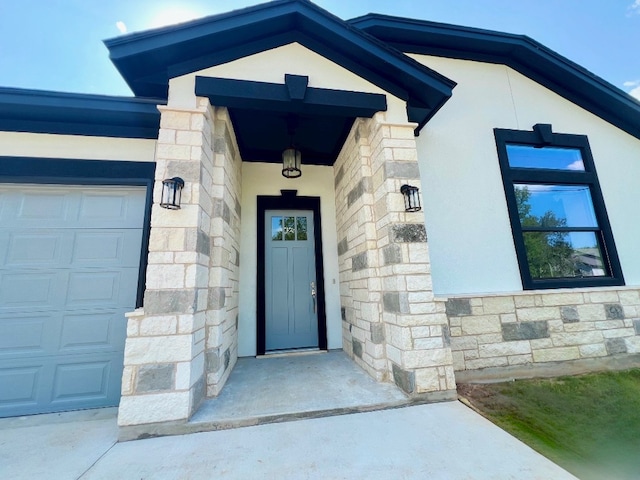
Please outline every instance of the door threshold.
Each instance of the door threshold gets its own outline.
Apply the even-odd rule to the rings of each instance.
[[[270,352],[267,352],[263,355],[255,356],[259,359],[284,357],[309,355],[327,353],[327,350],[321,350],[317,348],[311,348],[309,349],[300,349],[282,350]]]

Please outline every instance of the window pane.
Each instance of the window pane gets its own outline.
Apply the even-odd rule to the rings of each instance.
[[[537,148],[532,146],[520,145],[506,145],[509,163],[511,167],[522,168],[534,168],[564,170],[584,171],[585,169],[580,150],[568,148],[547,147]]]
[[[608,275],[605,266],[601,249],[595,232],[524,232],[524,241],[530,272],[533,279],[556,278],[595,277]]]
[[[525,227],[544,227],[548,228],[561,227],[598,227],[590,191],[588,185],[552,185],[530,184],[514,184],[515,193],[521,225]]]
[[[285,241],[290,241],[295,240],[295,217],[284,217],[284,237]]]
[[[283,238],[282,219],[282,217],[272,217],[272,240],[276,241],[278,240],[282,240]]]
[[[297,240],[307,240],[307,218],[305,217],[296,217],[297,221]]]

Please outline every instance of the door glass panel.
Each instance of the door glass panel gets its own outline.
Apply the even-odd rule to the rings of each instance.
[[[604,262],[600,243],[595,232],[529,232],[523,234],[531,276],[535,279],[557,278],[594,277],[607,275],[606,267]]]
[[[282,217],[272,217],[272,240],[276,241],[279,240],[283,240],[283,236]]]
[[[296,237],[295,236],[296,231],[295,226],[295,217],[291,216],[292,217],[284,217],[284,237],[285,241],[294,241]]]
[[[296,217],[297,223],[297,240],[307,241],[307,218],[305,217]]]
[[[525,227],[543,227],[547,228],[564,227],[598,227],[590,191],[588,185],[552,185],[530,184],[514,184],[516,199],[521,225]]]
[[[532,168],[581,171],[585,171],[583,160],[579,149],[548,147],[539,148],[528,145],[506,145],[509,163],[510,167],[521,168]]]

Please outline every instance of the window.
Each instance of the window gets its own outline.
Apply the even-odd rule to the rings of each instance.
[[[550,125],[537,124],[532,132],[498,129],[494,130],[517,256],[524,289],[620,285],[624,282],[587,138],[583,135],[552,134]]]

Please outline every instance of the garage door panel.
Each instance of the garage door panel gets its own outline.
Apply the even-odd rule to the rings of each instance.
[[[59,264],[62,260],[62,246],[64,243],[63,232],[41,232],[35,233],[26,231],[25,233],[15,232],[10,236],[7,248],[7,255],[5,263],[7,267],[20,265],[25,266],[49,266]]]
[[[4,356],[25,355],[42,355],[46,354],[46,348],[44,343],[44,339],[54,337],[55,333],[51,331],[51,326],[54,322],[51,321],[52,314],[41,314],[34,316],[14,316],[4,317],[0,316],[0,359]]]
[[[0,194],[0,220],[4,222],[11,222],[15,225],[37,227],[55,226],[68,223],[69,218],[73,216],[71,194],[58,189],[42,188],[31,186],[24,186],[8,185],[2,187],[2,194]]]
[[[140,256],[138,251],[131,246],[141,245],[142,234],[141,230],[122,229],[118,230],[114,229],[92,229],[76,233],[73,240],[73,249],[71,254],[70,265],[76,267],[88,266],[95,267],[107,266],[138,267]]]
[[[32,361],[25,365],[21,365],[14,362],[8,363],[6,368],[0,368],[0,417],[3,409],[16,408],[16,407],[27,408],[35,408],[40,402],[40,384],[44,376],[42,371],[47,368],[41,363],[35,363]]]
[[[112,364],[110,359],[95,361],[88,361],[84,358],[78,362],[74,362],[58,365],[55,371],[54,376],[52,399],[53,404],[63,402],[76,401],[80,399],[103,399],[107,398],[109,393],[108,382]]]
[[[59,301],[59,295],[64,292],[60,289],[66,284],[66,272],[42,272],[38,271],[21,273],[5,272],[0,271],[0,312],[26,308],[38,309],[42,310],[54,308]]]
[[[113,190],[97,193],[80,193],[77,214],[76,223],[84,228],[139,228],[144,219],[144,207],[146,199],[144,196],[132,196],[125,190]]]
[[[90,270],[70,272],[65,303],[65,307],[70,309],[90,306],[115,307],[121,305],[123,301],[129,304],[135,304],[137,284],[137,269],[127,268],[128,269],[89,271]]]
[[[126,336],[126,319],[122,311],[114,312],[94,313],[96,312],[65,315],[62,321],[62,328],[59,349],[62,354],[76,353],[88,351],[92,352],[122,350],[122,346]]]

